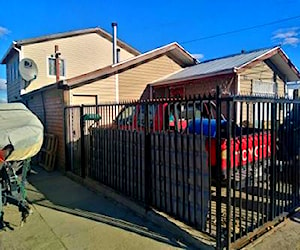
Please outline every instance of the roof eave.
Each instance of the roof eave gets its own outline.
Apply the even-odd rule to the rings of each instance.
[[[195,58],[186,50],[178,43],[177,42],[173,42],[174,46],[178,47],[179,51],[181,51],[182,55],[184,56],[185,60],[183,60],[184,65],[181,66],[191,66],[199,63],[199,61]]]
[[[180,46],[176,43],[172,43],[145,53],[132,58],[130,58],[117,64],[107,66],[103,68],[90,72],[86,74],[74,77],[67,80],[68,86],[71,88],[75,88],[81,86],[85,84],[106,78],[114,74],[122,72],[137,65],[147,62],[149,60],[153,60],[157,58],[172,52],[175,49],[179,49],[187,59],[190,63],[194,63],[193,57],[187,53],[185,53]]]
[[[206,78],[222,75],[225,75],[235,73],[235,71],[232,67],[231,69],[227,69],[225,70],[212,72],[208,74],[195,75],[190,77],[186,77],[177,79],[164,80],[153,83],[151,84],[149,85],[155,87],[165,85],[174,84],[182,82],[189,81]]]
[[[35,89],[27,93],[22,94],[21,96],[22,98],[26,98],[38,93],[53,89],[66,89],[66,81],[64,80],[60,80],[60,81],[52,83],[37,89]]]
[[[238,67],[236,67],[236,73],[241,73],[248,68],[246,67],[249,66],[257,62],[263,61],[272,57],[276,54],[278,53],[281,57],[288,65],[293,72],[299,79],[300,81],[300,73],[296,66],[294,65],[282,49],[278,46],[276,46],[265,53],[257,57]]]
[[[16,42],[14,40],[13,42],[8,49],[2,58],[0,64],[6,64],[6,60],[8,56],[11,52],[15,46]]]
[[[298,78],[299,81],[300,79],[300,72],[296,66],[294,65],[285,52],[281,49],[280,48],[278,52],[279,54],[285,61]]]
[[[275,54],[280,48],[281,47],[277,46],[264,53],[249,61],[237,67],[236,66],[236,71],[237,73],[244,69],[244,68],[250,64],[251,64],[260,59],[262,60],[267,57],[268,58],[272,56],[274,52]]]
[[[66,38],[85,34],[96,33],[109,40],[112,41],[112,35],[103,29],[98,27],[94,28],[93,28],[78,30],[65,32],[54,34],[47,35],[39,37],[21,40],[17,41],[16,44],[19,45],[26,45],[30,44],[43,42],[58,39]],[[117,41],[118,46],[122,48],[135,55],[137,55],[141,54],[140,52],[128,44],[124,42],[118,38]]]

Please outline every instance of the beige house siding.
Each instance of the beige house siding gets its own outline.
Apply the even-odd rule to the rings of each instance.
[[[240,74],[240,92],[243,94],[252,94],[252,82],[256,80],[260,80],[263,82],[267,82],[274,83],[273,79],[274,71],[264,62],[260,62],[260,63],[251,68],[246,70]],[[284,96],[284,82],[278,77],[277,76],[278,95],[283,96]]]
[[[29,91],[42,87],[50,83],[55,82],[55,76],[48,76],[48,57],[54,54],[54,46],[58,44],[61,54],[61,58],[65,60],[66,75],[65,78],[69,78],[89,72],[103,67],[112,64],[112,43],[106,39],[95,33],[88,34],[42,42],[23,46],[22,49],[23,56],[33,59],[38,66],[38,71],[39,71],[37,79],[33,81],[27,89]],[[120,60],[122,61],[134,56],[134,55],[121,48],[120,49]]]
[[[78,95],[97,95],[98,97],[98,102],[100,103],[115,102],[116,98],[115,97],[115,76],[112,76],[105,79],[99,80],[70,90],[70,105],[92,104],[95,104],[95,98],[91,97],[85,97],[75,96]]]
[[[277,81],[278,85],[277,83],[278,89],[278,95],[282,97],[285,96],[286,92],[285,94],[285,84],[283,80],[280,79],[282,78],[277,77]]]
[[[264,62],[260,62],[260,63],[251,68],[246,70],[240,74],[240,94],[253,94],[252,89],[252,85],[254,81],[259,80],[263,82],[268,82],[273,83],[274,71]],[[267,104],[264,107],[265,114],[262,114],[263,107],[262,104],[259,109],[258,104],[250,103],[247,105],[244,103],[242,111],[243,113],[243,121],[247,121],[247,108],[248,110],[248,114],[250,125],[254,124],[258,125],[258,120],[265,120],[265,122],[270,119],[270,114],[271,110],[269,106],[269,114],[267,114]],[[284,82],[277,76],[276,78],[278,94],[280,96],[285,96],[285,86]],[[261,109],[261,113],[257,112]]]
[[[119,88],[119,101],[133,99],[139,99],[142,95],[146,88],[147,84],[160,78],[170,74],[181,69],[181,66],[176,63],[171,59],[165,55],[158,58],[135,67],[118,74]],[[116,75],[75,88],[70,91],[70,105],[91,104],[95,104],[95,98],[91,96],[92,97],[84,97],[84,95],[98,95],[98,103],[116,102]]]
[[[119,74],[119,99],[122,100],[135,99],[139,99],[143,93],[148,83],[152,82],[177,71],[182,67],[165,55],[163,56],[143,64]]]
[[[63,94],[63,90],[57,89],[53,89],[43,92],[39,92],[25,98],[24,100],[30,110],[37,115],[42,122],[46,133],[50,133],[56,135],[58,138],[58,146],[56,159],[57,167],[62,170],[65,170],[65,150],[64,127],[64,117]],[[44,99],[44,106],[43,104],[42,95]]]

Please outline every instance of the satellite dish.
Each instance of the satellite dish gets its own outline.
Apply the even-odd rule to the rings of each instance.
[[[30,82],[35,79],[37,78],[38,70],[36,63],[33,60],[28,58],[25,58],[21,60],[19,64],[19,71],[22,77],[26,82]]]

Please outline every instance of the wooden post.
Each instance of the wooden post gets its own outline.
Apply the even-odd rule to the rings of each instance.
[[[56,81],[57,83],[60,79],[60,54],[58,45],[55,45],[55,61],[56,77]]]

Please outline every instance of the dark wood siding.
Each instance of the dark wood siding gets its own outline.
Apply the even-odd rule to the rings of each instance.
[[[24,100],[30,110],[37,115],[42,122],[44,126],[45,132],[53,134],[57,136],[59,141],[58,146],[56,160],[56,166],[61,170],[65,170],[65,151],[64,128],[64,113],[63,94],[63,90],[58,89],[54,88],[46,91],[34,93],[29,96],[27,96]]]

